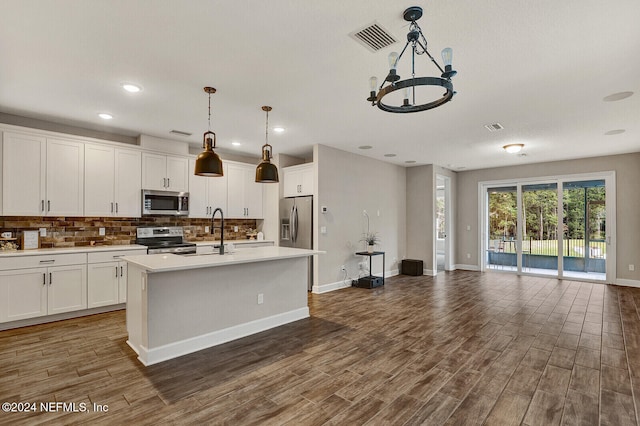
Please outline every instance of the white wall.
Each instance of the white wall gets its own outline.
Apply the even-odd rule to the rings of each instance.
[[[386,252],[386,265],[387,273],[397,273],[398,261],[406,256],[406,168],[317,144],[314,148],[314,159],[317,169],[317,190],[314,202],[314,210],[317,217],[314,236],[317,249],[326,251],[326,254],[317,256],[316,279],[315,292],[339,288],[343,282],[344,274],[340,269],[341,265],[346,265],[349,278],[358,278],[358,264],[363,258],[355,256],[354,252],[366,250],[363,242],[358,242],[367,228],[367,222],[362,210],[367,210],[370,217],[370,230],[379,234],[382,243],[375,249]],[[375,259],[373,273],[381,273],[381,259]],[[327,214],[319,214],[320,206],[328,206]],[[322,234],[318,231],[325,225],[327,234]]]
[[[458,233],[457,242],[456,263],[460,264],[479,265],[478,254],[479,249],[478,230],[478,183],[484,181],[565,175],[614,170],[616,174],[616,226],[617,230],[616,243],[616,264],[617,278],[640,283],[640,218],[640,191],[638,185],[640,181],[640,153],[543,163],[462,172],[458,172],[458,212],[456,226]],[[629,271],[628,264],[635,264],[635,271]],[[472,229],[467,231],[468,225]],[[471,256],[468,260],[467,253]]]

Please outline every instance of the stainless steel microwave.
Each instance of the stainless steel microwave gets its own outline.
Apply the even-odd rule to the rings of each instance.
[[[183,216],[187,216],[189,213],[189,192],[179,192],[148,190],[142,190],[142,215],[160,215]]]

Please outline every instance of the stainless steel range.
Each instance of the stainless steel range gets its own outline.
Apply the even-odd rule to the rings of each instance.
[[[137,227],[137,233],[136,244],[144,245],[148,247],[148,254],[170,253],[177,254],[189,254],[196,253],[196,244],[184,241],[184,232],[182,227],[174,226],[168,227]]]

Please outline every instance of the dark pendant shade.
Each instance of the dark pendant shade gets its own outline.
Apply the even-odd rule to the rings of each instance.
[[[267,161],[263,161],[257,166],[256,171],[256,175],[255,182],[266,183],[275,183],[279,182],[278,173],[277,167],[268,160]]]
[[[201,176],[216,177],[223,176],[223,167],[222,162],[218,154],[213,151],[213,147],[215,146],[215,133],[209,131],[204,134],[204,151],[199,154],[195,162],[195,167],[194,174]],[[210,135],[213,135],[214,139],[211,139]]]
[[[195,175],[204,176],[214,177],[223,176],[223,167],[222,162],[219,156],[213,151],[206,150],[201,153],[198,156],[195,163]]]

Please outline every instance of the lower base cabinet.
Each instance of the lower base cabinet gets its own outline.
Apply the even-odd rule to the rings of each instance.
[[[70,265],[40,268],[0,271],[0,322],[7,322],[79,310],[87,308],[87,275],[86,264],[80,265]]]
[[[88,253],[88,308],[92,308],[111,305],[126,302],[127,286],[127,262],[118,260],[120,257],[132,255],[142,255],[146,254],[146,249],[138,249],[134,250],[129,250],[106,252]]]

